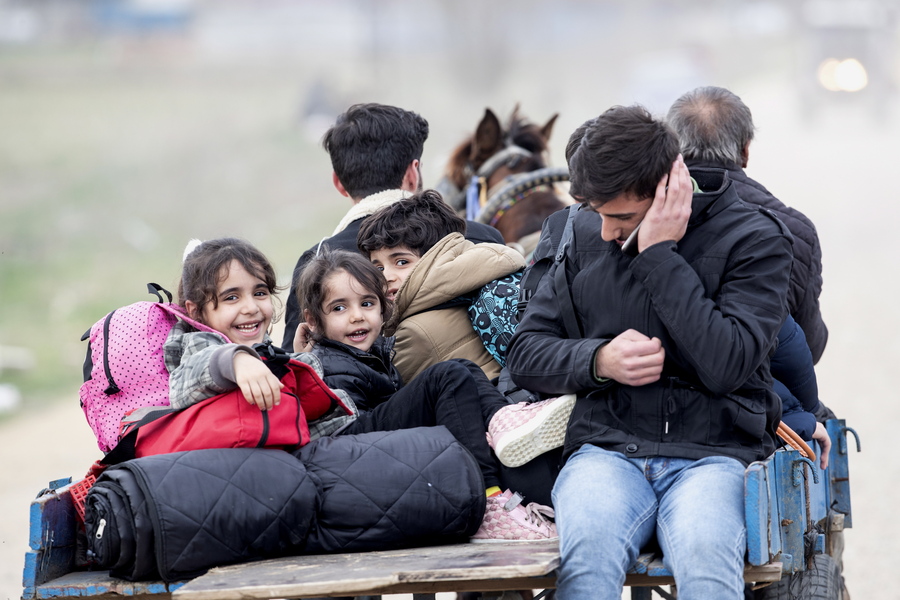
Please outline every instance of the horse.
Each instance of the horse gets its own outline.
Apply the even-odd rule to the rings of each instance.
[[[451,154],[442,179],[437,188],[451,207],[470,219],[489,224],[499,230],[506,244],[517,246],[527,255],[534,246],[545,218],[571,203],[557,195],[553,183],[569,180],[567,168],[547,168],[548,142],[558,115],[554,114],[542,127],[520,116],[518,104],[514,109],[505,128],[491,108],[487,108],[474,133],[458,145]]]

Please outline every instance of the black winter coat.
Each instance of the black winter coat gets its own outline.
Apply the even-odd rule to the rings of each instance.
[[[821,314],[819,298],[823,287],[822,268],[822,252],[815,224],[801,212],[784,204],[759,183],[746,175],[745,171],[737,164],[699,162],[690,160],[685,162],[692,172],[696,168],[713,168],[726,169],[738,195],[745,203],[771,210],[786,225],[794,238],[792,271],[788,299],[789,312],[803,330],[815,364],[819,361],[827,343],[828,331]]]
[[[773,391],[768,359],[787,312],[787,291],[792,257],[790,235],[778,219],[742,203],[724,172],[694,170],[691,174],[706,193],[695,194],[688,229],[682,241],[657,243],[633,258],[623,253],[615,242],[603,242],[597,229],[583,230],[597,220],[575,219],[575,247],[568,260],[552,268],[532,299],[512,341],[507,364],[512,378],[519,387],[549,394],[577,393],[579,397],[569,423],[564,453],[566,457],[587,442],[634,457],[667,456],[698,459],[710,455],[728,455],[748,463],[765,457],[775,449],[775,430],[781,414],[780,401]],[[629,328],[660,339],[667,355],[661,380],[638,388],[594,378],[594,357],[601,346]],[[548,285],[558,268],[566,268],[575,313],[584,331],[582,339],[568,339],[555,285]]]
[[[323,380],[329,388],[346,391],[361,412],[365,412],[386,401],[403,386],[402,378],[391,360],[393,349],[394,337],[379,337],[368,353],[351,346],[325,338],[314,345],[312,353],[320,359],[323,369]]]

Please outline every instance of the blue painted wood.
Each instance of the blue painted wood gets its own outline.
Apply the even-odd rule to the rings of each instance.
[[[833,443],[830,455],[829,478],[829,502],[832,509],[845,515],[844,520],[844,528],[852,528],[852,514],[850,496],[849,465],[849,444],[848,433],[854,437],[859,451],[859,442],[854,431],[846,427],[846,422],[842,419],[837,419],[826,422],[826,426]]]
[[[29,546],[34,550],[38,550],[52,546],[57,547],[75,545],[76,515],[69,491],[70,485],[61,488],[48,490],[30,504]]]
[[[48,600],[54,598],[66,598],[91,597],[106,594],[116,594],[124,596],[128,596],[168,594],[184,585],[184,581],[167,584],[158,581],[154,582],[131,582],[119,579],[111,578],[107,571],[75,571],[49,581],[37,587],[33,599],[38,600]]]
[[[820,480],[818,484],[812,481],[812,474],[808,475],[807,479],[810,509],[809,512],[809,518],[812,523],[824,525],[828,515],[828,494],[827,473],[821,470],[818,455],[822,450],[814,441],[810,447],[818,454],[814,466]]]
[[[783,544],[781,528],[782,510],[782,506],[779,498],[777,480],[775,475],[774,456],[770,456],[765,460],[767,477],[766,481],[768,493],[768,505],[769,513],[768,517],[769,539],[769,551],[770,560],[774,560],[783,553]]]
[[[806,508],[806,480],[798,470],[807,468],[797,450],[782,450],[774,453],[775,476],[778,492],[778,500],[781,513],[781,525],[783,550],[779,560],[783,563],[785,573],[791,573],[803,570],[805,561],[803,560],[805,549],[804,534],[807,529]]]
[[[646,574],[650,563],[655,556],[651,553],[645,553],[638,556],[635,562],[628,571],[629,574]]]
[[[747,560],[749,564],[759,566],[769,562],[769,500],[767,468],[764,460],[750,464],[745,472],[745,518],[747,529]]]
[[[68,477],[66,478],[58,479],[50,482],[48,486],[49,490],[56,490],[72,483],[72,477]]]
[[[31,503],[29,511],[29,545],[31,550],[26,553],[23,571],[23,598],[30,599],[36,597],[38,586],[50,580],[61,576],[73,570],[75,566],[77,521],[69,490],[70,478],[52,482],[46,491]]]

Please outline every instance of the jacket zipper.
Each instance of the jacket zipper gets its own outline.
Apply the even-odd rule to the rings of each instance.
[[[669,430],[670,419],[676,410],[676,404],[672,393],[673,387],[673,382],[670,381],[669,392],[665,402],[665,428],[664,435],[668,436]]]
[[[105,373],[109,386],[103,391],[107,396],[111,396],[120,392],[120,388],[116,384],[112,376],[109,365],[108,355],[109,337],[110,323],[115,311],[114,309],[107,317],[104,322],[104,328],[103,364]]]

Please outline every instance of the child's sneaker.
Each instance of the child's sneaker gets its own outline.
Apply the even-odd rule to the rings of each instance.
[[[555,516],[552,508],[534,503],[523,506],[521,495],[507,491],[488,498],[484,518],[480,527],[471,539],[472,542],[485,543],[547,540],[558,538],[555,524],[547,518]]]
[[[509,468],[523,465],[541,454],[563,445],[565,438],[567,426],[576,398],[573,393],[559,397],[533,403],[518,403],[501,408],[492,418],[488,427],[488,441],[500,462]]]

